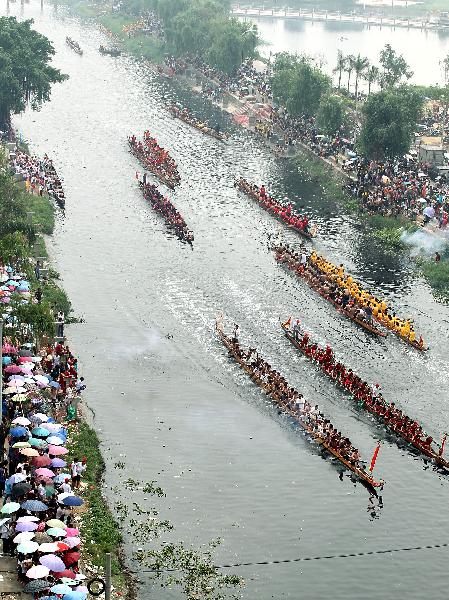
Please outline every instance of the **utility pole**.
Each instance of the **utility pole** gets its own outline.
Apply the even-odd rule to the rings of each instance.
[[[110,553],[106,553],[105,558],[105,600],[111,600],[112,585],[111,578],[111,555]]]

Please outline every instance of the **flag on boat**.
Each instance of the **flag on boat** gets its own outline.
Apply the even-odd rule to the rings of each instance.
[[[372,473],[373,470],[376,462],[380,447],[380,442],[379,440],[378,444],[375,449],[372,457],[371,462],[369,469],[370,472]]]

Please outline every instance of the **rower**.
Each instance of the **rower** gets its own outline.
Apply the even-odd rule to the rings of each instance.
[[[293,335],[295,340],[298,341],[299,341],[300,332],[301,332],[300,324],[300,320],[298,319],[297,319],[293,327]]]

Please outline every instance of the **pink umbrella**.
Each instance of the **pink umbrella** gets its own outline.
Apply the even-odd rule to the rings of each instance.
[[[48,452],[48,454],[55,456],[64,455],[68,453],[69,452],[67,448],[61,446],[49,445]]]
[[[45,467],[50,465],[51,463],[51,459],[46,455],[39,455],[41,456],[37,456],[32,459],[32,465],[38,467]]]
[[[16,365],[12,365],[5,367],[4,371],[5,373],[16,374],[21,373],[22,370],[21,367],[20,367]]]
[[[36,565],[30,569],[26,572],[26,576],[31,579],[39,579],[47,577],[49,575],[50,571],[48,568],[42,565]]]
[[[77,528],[67,528],[66,531],[66,537],[74,537],[79,536],[79,529]]]
[[[12,345],[8,343],[4,343],[2,347],[2,353],[4,354],[17,353],[17,348]]]
[[[48,469],[44,467],[42,468],[40,468],[36,469],[35,474],[42,477],[46,477],[51,478],[55,476],[55,473],[49,469]]]

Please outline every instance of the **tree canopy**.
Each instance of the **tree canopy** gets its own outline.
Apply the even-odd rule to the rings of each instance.
[[[338,94],[326,93],[321,100],[316,117],[316,121],[318,128],[326,134],[333,135],[337,133],[345,123],[345,105],[343,100]]]
[[[154,4],[156,12],[164,23],[168,45],[178,54],[184,54],[189,53],[202,55],[206,62],[229,74],[235,71],[244,59],[253,57],[256,47],[259,42],[257,27],[253,24],[240,22],[236,19],[229,18],[229,5],[225,2],[220,2],[216,0],[192,0],[188,3],[184,0],[156,0]]]
[[[381,66],[381,71],[378,80],[382,89],[397,86],[404,77],[407,80],[413,76],[413,71],[410,70],[409,66],[402,55],[397,54],[390,44],[386,44],[380,53],[380,57],[379,61]]]
[[[359,139],[359,147],[363,155],[377,159],[388,158],[404,155],[409,151],[410,147],[423,104],[423,96],[417,89],[407,86],[402,86],[395,89],[387,89],[370,95],[364,105],[362,110],[364,118],[361,133]]]
[[[331,87],[331,79],[316,67],[305,57],[298,57],[287,53],[283,53],[277,56],[274,67],[274,73],[271,83],[274,97],[284,105],[292,116],[312,116],[316,114],[321,97]]]
[[[27,103],[30,103],[33,109],[39,109],[43,102],[49,99],[51,91],[51,84],[62,81],[67,78],[60,71],[49,64],[55,52],[53,46],[46,37],[31,29],[32,20],[18,22],[15,17],[0,17],[0,126],[8,125],[11,113],[19,113],[25,110]]]

